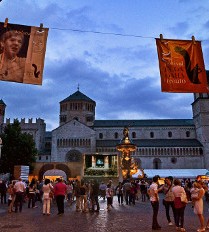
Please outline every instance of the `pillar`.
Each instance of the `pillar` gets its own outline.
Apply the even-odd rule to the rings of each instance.
[[[108,156],[105,156],[104,159],[104,168],[108,169],[109,167],[109,161]]]

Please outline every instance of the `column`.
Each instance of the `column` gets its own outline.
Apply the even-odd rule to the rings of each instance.
[[[109,161],[108,156],[105,156],[104,159],[104,168],[107,169],[109,168]]]
[[[118,171],[119,181],[122,182],[123,182],[123,178],[121,166],[121,156],[119,155],[117,155],[118,165],[117,163],[118,167]]]
[[[93,154],[92,156],[92,167],[95,168],[96,166],[96,158]]]

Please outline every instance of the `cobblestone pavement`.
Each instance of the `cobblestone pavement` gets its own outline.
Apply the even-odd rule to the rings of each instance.
[[[146,232],[151,231],[152,209],[149,201],[145,202],[137,201],[135,206],[119,205],[115,196],[112,210],[108,212],[106,209],[106,202],[100,199],[100,212],[90,213],[75,212],[75,203],[71,206],[69,206],[66,201],[65,210],[65,214],[61,216],[57,216],[57,209],[55,204],[52,205],[51,216],[42,216],[42,204],[39,202],[35,203],[38,207],[34,209],[28,209],[26,204],[24,204],[22,213],[7,213],[7,206],[0,204],[0,232],[48,232],[89,232],[123,232],[127,231],[138,232]],[[185,211],[185,225],[186,231],[191,232],[197,231],[199,224],[198,218],[193,212],[191,204],[188,204]],[[169,232],[176,231],[174,226],[169,226],[166,219],[164,206],[160,203],[160,209],[158,218],[159,222],[162,227],[161,232]],[[207,202],[204,205],[204,214],[207,221],[209,215]]]

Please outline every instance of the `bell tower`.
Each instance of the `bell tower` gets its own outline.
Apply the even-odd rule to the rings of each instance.
[[[4,123],[5,111],[6,105],[1,98],[0,103],[0,133],[2,133],[3,123]]]
[[[95,118],[95,112],[96,102],[91,99],[81,92],[80,92],[78,87],[78,90],[74,93],[65,99],[60,102],[60,125],[62,125],[74,119],[79,121],[87,126],[93,126]]]
[[[195,93],[194,96],[194,102],[192,103],[193,117],[195,127],[196,131],[196,135],[197,139],[201,142],[203,146],[204,164],[205,168],[209,169],[209,94],[207,93]],[[207,78],[209,78],[209,71],[206,71],[207,75]]]

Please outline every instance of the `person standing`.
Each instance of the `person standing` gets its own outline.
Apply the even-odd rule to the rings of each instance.
[[[9,195],[8,198],[8,211],[9,213],[13,212],[13,208],[15,200],[15,192],[14,187],[15,181],[12,181],[12,182],[8,187],[7,191]]]
[[[21,178],[20,177],[16,183],[15,183],[14,187],[16,196],[15,201],[15,211],[17,214],[18,210],[18,205],[19,207],[19,212],[22,212],[22,206],[25,192],[26,188],[25,184],[23,183]]]
[[[36,208],[35,204],[36,190],[36,186],[35,179],[32,179],[32,180],[28,187],[28,207],[29,209],[32,201],[32,208]]]
[[[91,182],[91,187],[90,198],[92,203],[91,207],[92,206],[91,212],[99,212],[100,209],[98,197],[99,195],[99,185],[97,180],[93,180],[92,184]],[[95,209],[95,204],[97,207],[96,211]]]
[[[80,196],[79,198],[80,202],[79,206],[80,205],[82,212],[86,213],[87,211],[87,188],[85,183],[82,179],[81,181],[80,192]]]
[[[113,201],[112,202],[113,198],[113,192],[110,184],[107,184],[106,192],[107,204],[107,211],[108,211],[112,210],[110,209],[112,205]]]
[[[99,187],[100,192],[100,196],[104,199],[102,200],[105,200],[106,191],[107,185],[103,182],[102,182]]]
[[[72,205],[73,197],[73,185],[71,181],[70,180],[67,184],[67,198],[69,205]]]
[[[130,206],[131,202],[130,190],[131,188],[131,182],[127,179],[123,185],[123,189],[125,197],[126,205],[128,205],[129,204]]]
[[[67,187],[65,183],[64,184],[61,178],[58,178],[58,181],[54,187],[54,193],[57,205],[58,210],[58,214],[56,215],[60,215],[64,214],[64,200],[67,193]]]
[[[116,188],[116,194],[118,198],[118,202],[120,204],[118,205],[123,204],[123,186],[121,182],[119,182],[118,186]]]
[[[76,198],[76,210],[78,213],[81,209],[81,207],[80,202],[81,204],[80,198],[80,194],[81,182],[77,180],[75,185],[74,188],[74,195]]]
[[[201,232],[205,231],[204,221],[203,210],[203,199],[205,192],[204,188],[202,187],[201,183],[197,182],[194,182],[193,184],[193,188],[190,190],[191,194],[191,198],[194,205],[194,212],[198,217],[200,224],[201,228],[200,228],[196,231]]]
[[[146,184],[144,180],[142,180],[139,186],[140,186],[140,189],[142,202],[145,202],[146,200],[147,192],[147,188]]]
[[[4,204],[2,203],[6,204],[7,203],[6,200],[7,186],[6,182],[3,180],[1,180],[0,183],[0,188],[1,200],[1,204]]]
[[[159,209],[159,197],[158,193],[161,189],[158,188],[158,182],[159,176],[154,176],[153,179],[153,181],[148,191],[150,197],[150,201],[152,206],[153,211],[152,226],[152,230],[160,230],[161,228],[161,227],[158,222],[157,218]]]
[[[51,201],[52,200],[50,194],[50,192],[53,192],[53,186],[51,184],[49,179],[45,179],[42,189],[43,195],[43,215],[48,214],[46,215],[50,215]]]
[[[166,213],[166,217],[168,221],[168,225],[173,225],[173,223],[171,222],[170,213],[169,215],[170,207],[171,207],[173,212],[174,220],[175,223],[176,219],[175,213],[174,200],[174,195],[172,191],[173,183],[172,185],[173,178],[169,176],[165,178],[165,183],[162,187],[162,190],[164,194],[163,204],[165,207]]]
[[[173,193],[175,198],[174,199],[174,203],[176,218],[176,230],[182,231],[186,231],[184,227],[184,213],[186,205],[186,204],[181,201],[181,198],[182,194],[186,194],[186,193],[183,187],[181,187],[181,183],[179,179],[175,179],[174,182],[174,188],[173,186],[172,191]]]

